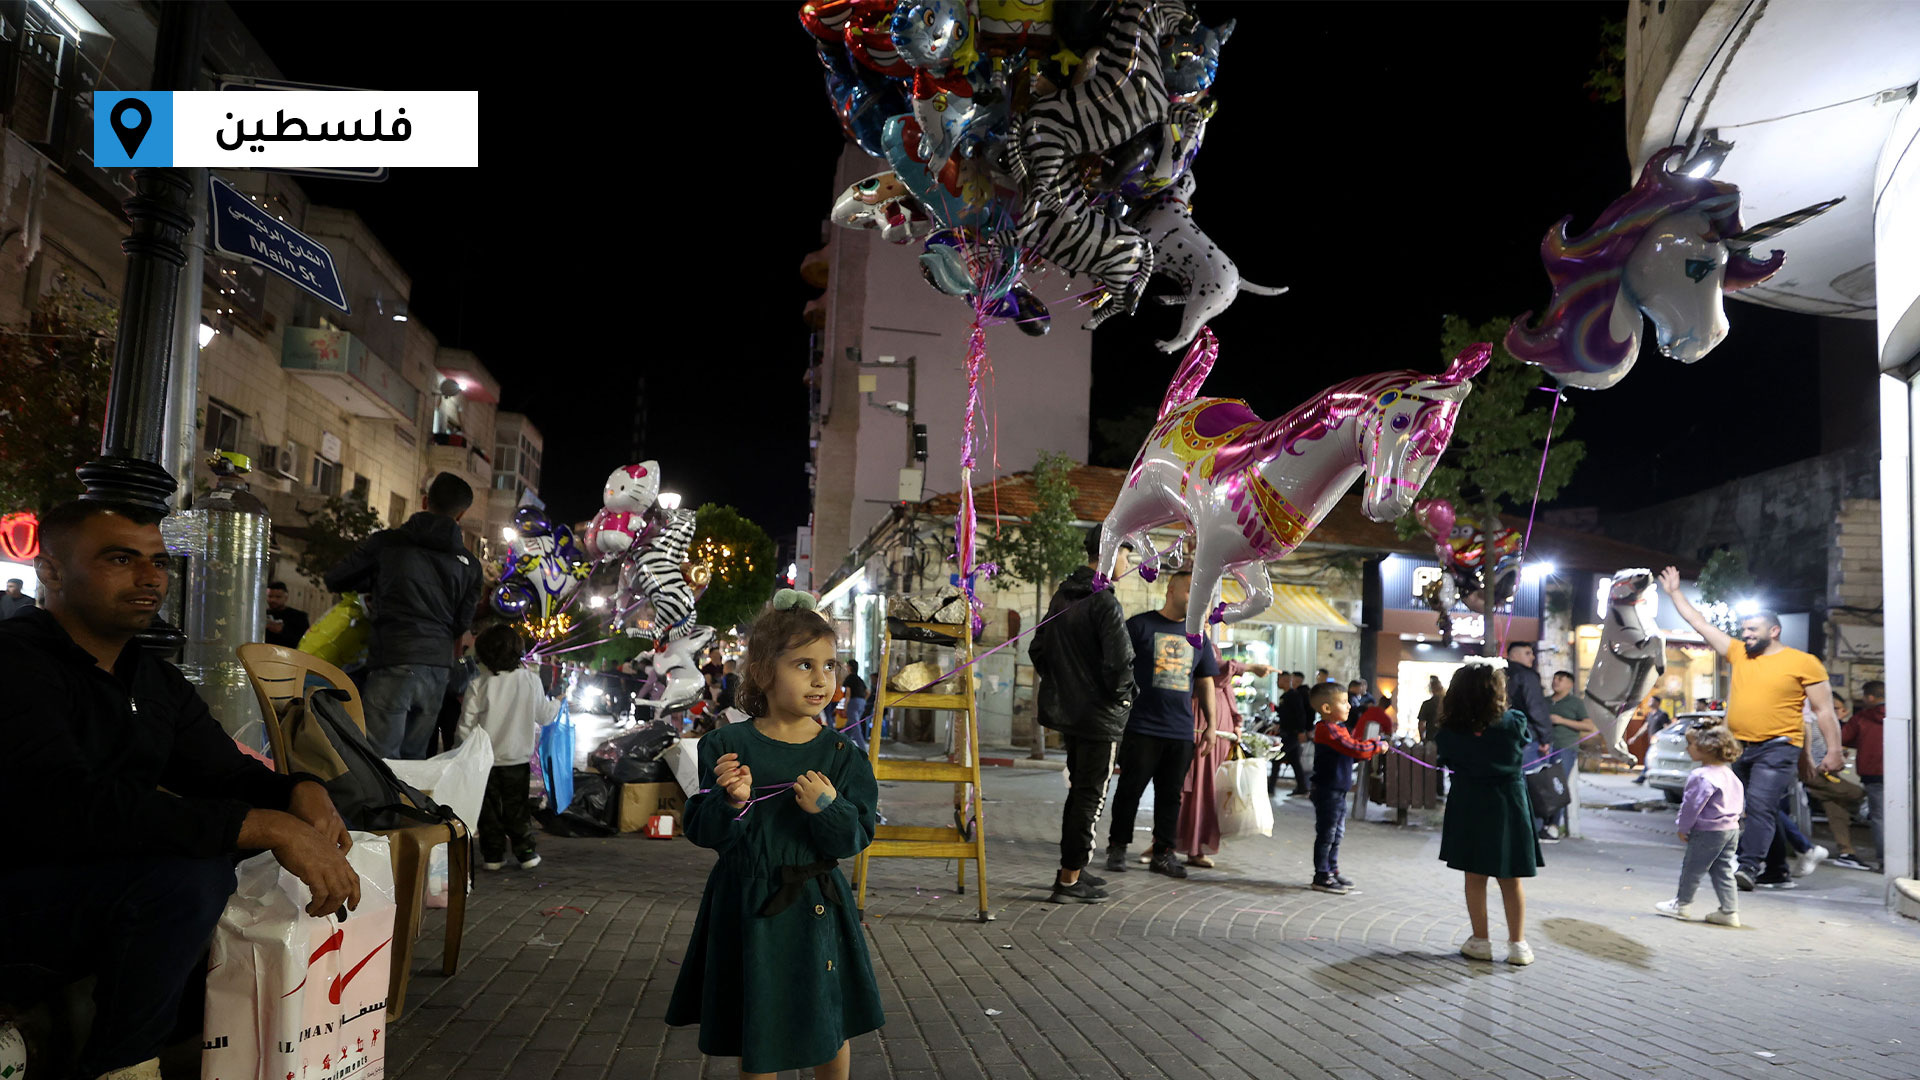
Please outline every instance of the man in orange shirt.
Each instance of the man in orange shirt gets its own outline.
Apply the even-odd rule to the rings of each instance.
[[[1660,573],[1660,583],[1679,615],[1731,664],[1732,672],[1726,722],[1743,749],[1732,769],[1746,786],[1746,814],[1739,844],[1736,880],[1742,890],[1752,891],[1774,837],[1777,807],[1796,779],[1800,748],[1804,740],[1804,709],[1810,705],[1827,749],[1819,768],[1836,774],[1845,766],[1827,673],[1818,658],[1780,643],[1780,619],[1772,612],[1759,612],[1742,618],[1739,642],[1714,626],[1681,594],[1678,570],[1669,566]]]

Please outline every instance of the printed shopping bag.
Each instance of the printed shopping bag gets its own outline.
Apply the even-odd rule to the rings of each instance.
[[[202,1060],[202,1080],[284,1080],[289,1076],[311,1080],[376,1080],[384,1074],[386,1015],[395,914],[389,847],[385,837],[356,832],[348,860],[361,879],[361,905],[344,919],[306,915],[310,891],[266,852],[237,867],[238,886],[217,926],[209,958]]]
[[[1240,757],[1222,763],[1216,774],[1215,793],[1221,839],[1255,835],[1272,836],[1273,812],[1267,789],[1268,762],[1263,758]]]

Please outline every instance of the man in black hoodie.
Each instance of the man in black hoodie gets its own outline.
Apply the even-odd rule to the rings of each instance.
[[[471,487],[458,477],[442,471],[429,486],[424,509],[397,528],[377,531],[325,576],[328,588],[335,592],[357,591],[367,595],[373,621],[364,703],[370,741],[385,758],[418,759],[426,757],[453,663],[471,640],[470,627],[481,597],[482,575],[478,560],[466,550],[458,521],[475,501]]]
[[[267,849],[310,890],[309,914],[323,915],[358,906],[359,881],[344,855],[351,841],[323,786],[298,776],[283,776],[240,751],[177,668],[147,654],[133,638],[149,625],[168,586],[168,555],[153,513],[97,501],[59,505],[43,518],[37,568],[45,606],[0,623],[0,669],[8,672],[9,702],[0,713],[0,819],[14,824],[8,855],[0,864],[0,998],[16,1000],[46,989],[53,978],[94,974],[96,1015],[75,1076],[158,1077],[156,1055],[173,1028],[185,987],[235,886],[234,855]]]
[[[1067,577],[1054,594],[1046,617],[1032,634],[1028,651],[1038,679],[1036,698],[1039,724],[1060,731],[1066,746],[1069,791],[1063,813],[1060,868],[1049,900],[1058,903],[1105,901],[1104,880],[1082,873],[1088,864],[1117,751],[1132,706],[1134,654],[1123,611],[1112,588],[1095,593],[1092,584],[1098,561],[1100,530],[1096,527],[1085,536],[1088,563]]]
[[[1553,725],[1549,705],[1540,676],[1534,666],[1537,653],[1532,641],[1513,641],[1506,648],[1508,707],[1524,712],[1528,719],[1533,744],[1523,759],[1529,763],[1550,753]],[[1537,833],[1542,842],[1553,843],[1558,839],[1545,817],[1539,816],[1536,808]]]

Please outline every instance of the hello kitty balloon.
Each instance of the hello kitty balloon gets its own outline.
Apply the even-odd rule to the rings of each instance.
[[[649,460],[615,469],[609,476],[603,489],[603,508],[597,512],[587,531],[587,546],[596,555],[606,557],[624,554],[652,529],[648,513],[655,505],[660,487],[660,471],[657,461]]]

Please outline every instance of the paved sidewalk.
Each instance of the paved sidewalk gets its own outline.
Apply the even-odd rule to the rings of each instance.
[[[1822,867],[1793,892],[1742,894],[1743,930],[1674,922],[1650,911],[1673,891],[1681,851],[1668,812],[1587,811],[1587,839],[1548,847],[1542,876],[1528,883],[1528,937],[1539,958],[1529,969],[1467,962],[1455,953],[1467,930],[1459,875],[1439,865],[1432,815],[1407,827],[1353,823],[1341,861],[1361,890],[1343,898],[1308,891],[1312,812],[1296,800],[1278,805],[1274,837],[1230,841],[1216,868],[1181,882],[1137,870],[1114,876],[1110,904],[1060,907],[1044,902],[1054,865],[1063,781],[1055,771],[1002,768],[985,776],[993,923],[975,922],[976,897],[956,894],[950,862],[877,860],[866,915],[888,1026],[855,1041],[853,1076],[902,1078],[1339,1078],[1531,1077],[1588,1080],[1724,1077],[1914,1080],[1920,1073],[1912,978],[1920,958],[1920,927],[1884,913],[1879,876]],[[541,841],[545,863],[532,873],[483,874],[469,908],[466,957],[456,978],[415,975],[406,1016],[394,1025],[390,1071],[399,1079],[735,1077],[737,1061],[702,1061],[694,1032],[661,1023],[713,855],[686,842],[625,838]],[[882,808],[895,823],[942,823],[951,803],[947,785],[885,784]],[[1589,807],[1624,801],[1619,780],[1582,784]],[[439,914],[425,930],[421,963],[438,965]]]

